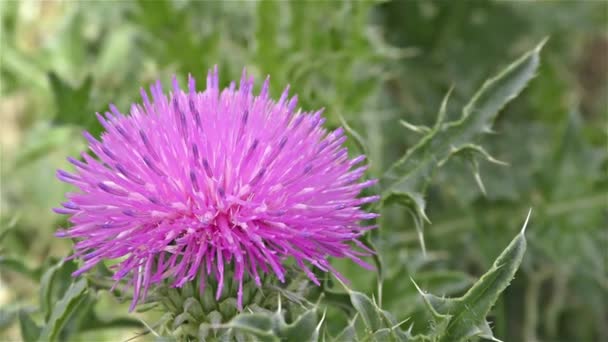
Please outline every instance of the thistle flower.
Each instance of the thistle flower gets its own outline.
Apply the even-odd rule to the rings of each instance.
[[[74,257],[85,261],[73,276],[82,274],[103,260],[115,260],[113,279],[117,282],[125,279],[134,292],[131,310],[147,293],[152,284],[170,281],[172,286],[180,287],[198,277],[203,292],[206,277],[213,277],[218,283],[216,297],[220,298],[227,266],[238,285],[238,304],[241,309],[244,278],[249,277],[260,287],[260,273],[273,273],[281,282],[285,281],[285,268],[288,257],[315,283],[320,284],[310,267],[339,275],[329,262],[327,257],[348,258],[364,267],[371,268],[359,257],[372,252],[356,239],[371,227],[360,222],[377,216],[361,210],[361,205],[378,200],[377,196],[357,198],[361,190],[374,184],[375,180],[359,181],[367,167],[358,165],[365,159],[363,155],[350,160],[343,145],[346,139],[341,128],[329,133],[323,126],[322,110],[313,113],[296,111],[297,97],[289,98],[287,88],[276,103],[269,98],[267,78],[258,96],[253,95],[253,80],[244,73],[237,91],[234,81],[227,89],[220,90],[217,67],[207,76],[207,89],[201,93],[195,89],[195,80],[189,76],[187,91],[181,90],[174,78],[172,92],[165,96],[159,81],[151,87],[152,102],[142,88],[143,104],[132,104],[129,115],[123,115],[113,104],[105,115],[96,114],[105,131],[99,140],[83,132],[95,157],[83,152],[81,160],[67,158],[75,167],[75,173],[58,170],[58,178],[77,187],[81,191],[66,194],[68,200],[55,212],[70,215],[71,227],[56,234],[60,237],[76,239]]]

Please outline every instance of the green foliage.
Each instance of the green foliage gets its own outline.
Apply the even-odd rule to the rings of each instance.
[[[490,310],[497,300],[500,294],[507,288],[519,267],[526,249],[526,240],[524,234],[530,216],[530,212],[521,232],[497,258],[490,269],[460,298],[441,298],[424,292],[417,287],[433,317],[437,321],[434,334],[439,341],[463,341],[478,336],[488,339],[496,340],[493,335],[486,318]]]
[[[241,334],[248,336],[254,336],[261,341],[318,341],[320,324],[323,322],[318,322],[316,308],[311,308],[302,312],[290,323],[286,323],[284,315],[281,311],[280,302],[277,311],[273,313],[242,313],[235,317],[225,325],[221,326],[222,329],[227,329],[228,332],[236,335]]]
[[[40,340],[45,341],[57,341],[59,333],[73,313],[83,301],[86,295],[87,283],[85,279],[81,279],[70,285],[64,295],[55,305],[50,311],[50,315],[43,328],[40,335]]]
[[[19,311],[19,318],[21,335],[24,341],[25,342],[33,342],[37,341],[40,335],[41,329],[31,318],[27,313],[23,311]]]
[[[392,315],[379,307],[375,300],[360,292],[354,291],[342,284],[347,291],[351,302],[357,313],[340,334],[332,340],[340,341],[350,336],[349,340],[394,341],[465,341],[477,336],[498,341],[493,335],[486,317],[496,302],[499,296],[511,282],[521,263],[526,249],[526,240],[524,233],[530,217],[530,212],[521,231],[496,259],[491,267],[463,296],[456,298],[439,297],[421,290],[413,280],[415,286],[423,300],[434,322],[424,333],[412,335],[411,328],[404,332],[400,327],[406,323],[408,319],[398,323]],[[357,328],[357,317],[361,317],[362,327]]]
[[[353,339],[361,340],[384,341],[388,340],[395,341],[409,341],[414,339],[409,332],[401,331],[400,326],[406,322],[397,323],[392,315],[386,311],[382,310],[373,299],[362,293],[354,291],[343,285],[348,292],[352,304],[356,311],[358,316],[354,316],[349,323],[333,340],[338,341],[347,336],[353,336]],[[360,317],[363,322],[363,327],[358,329],[356,328],[357,317]],[[422,340],[422,337],[416,339]]]
[[[57,107],[59,111],[55,117],[55,124],[71,124],[80,125],[94,135],[99,135],[101,125],[95,121],[95,117],[90,115],[91,107],[89,102],[92,83],[92,77],[88,76],[78,87],[74,88],[69,85],[55,73],[49,73],[49,79]],[[83,117],[88,119],[84,122]],[[84,116],[82,113],[88,113]]]
[[[423,221],[428,221],[425,211],[424,193],[435,170],[453,156],[457,155],[466,156],[474,166],[475,177],[479,182],[480,188],[485,192],[478,172],[477,159],[481,157],[490,161],[497,162],[485,150],[482,146],[475,143],[475,138],[482,133],[492,133],[492,124],[499,112],[506,104],[520,93],[535,74],[539,64],[539,58],[540,51],[545,42],[543,42],[509,66],[496,76],[487,81],[462,110],[462,118],[452,122],[444,122],[446,115],[449,92],[443,100],[436,123],[432,129],[421,129],[429,132],[398,161],[390,167],[381,180],[384,202],[389,203],[393,201],[404,204],[412,212],[420,237],[421,244],[424,252],[424,241],[422,235],[422,227]]]
[[[76,264],[72,261],[65,262],[61,261],[50,267],[43,275],[40,281],[40,308],[43,313],[44,311],[45,320],[48,320],[51,315],[54,304],[66,291],[71,282],[71,273],[77,270]]]
[[[401,1],[293,1],[213,2],[164,0],[107,2],[0,2],[0,98],[2,159],[0,195],[0,340],[126,340],[136,336],[144,340],[233,338],[238,340],[419,341],[472,339],[589,341],[608,340],[607,309],[602,300],[608,288],[605,253],[608,180],[606,120],[608,116],[608,41],[605,36],[608,8],[605,2]],[[364,238],[376,251],[377,274],[363,271],[351,262],[332,260],[332,264],[351,281],[346,288],[328,279],[318,288],[298,279],[291,287],[268,283],[261,293],[246,292],[248,308],[239,314],[231,290],[217,302],[209,290],[201,295],[191,283],[180,289],[161,289],[139,310],[126,319],[130,294],[113,285],[108,269],[100,266],[83,278],[70,277],[78,264],[55,261],[71,252],[71,242],[52,238],[54,230],[70,224],[50,211],[71,188],[55,180],[54,169],[69,167],[64,157],[86,150],[82,129],[99,136],[101,128],[93,116],[113,103],[124,113],[139,99],[139,90],[159,78],[166,83],[174,73],[182,83],[190,73],[200,79],[217,63],[223,83],[239,78],[244,67],[259,80],[270,74],[272,95],[277,96],[288,83],[304,109],[325,108],[328,128],[345,127],[349,152],[367,154],[370,177],[382,180],[371,192],[383,194],[382,203],[370,209],[381,212],[377,229]],[[496,255],[512,238],[526,209],[534,207],[533,227],[513,241],[495,262]],[[505,288],[522,262],[512,285]]]

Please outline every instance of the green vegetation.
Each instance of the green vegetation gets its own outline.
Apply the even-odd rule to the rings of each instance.
[[[144,0],[138,1],[0,1],[0,160],[0,340],[47,341],[126,340],[133,337],[152,341],[172,338],[254,336],[261,340],[310,340],[449,341],[498,338],[507,341],[608,341],[608,255],[608,3],[600,1],[560,2],[478,1],[247,1]],[[367,177],[381,179],[373,192],[381,194],[379,228],[364,238],[376,249],[377,272],[365,272],[352,262],[334,259],[333,264],[351,281],[347,285],[327,278],[321,288],[312,288],[300,306],[290,304],[293,292],[283,289],[269,312],[243,313],[228,322],[216,322],[190,293],[168,317],[159,306],[128,314],[129,294],[108,290],[107,269],[100,267],[86,277],[72,278],[76,263],[61,260],[70,253],[72,243],[52,235],[68,221],[51,211],[71,188],[55,179],[55,169],[69,167],[65,158],[86,150],[83,128],[98,136],[102,130],[93,113],[106,111],[111,102],[124,111],[140,100],[139,89],[160,78],[166,85],[174,73],[183,85],[188,73],[202,80],[213,65],[219,65],[222,85],[239,78],[244,67],[259,80],[270,74],[272,95],[276,97],[288,83],[303,109],[325,108],[329,128],[346,127],[350,152],[367,154],[371,166]],[[189,317],[207,315],[199,329],[186,329]],[[533,210],[524,234],[522,230],[529,208]]]

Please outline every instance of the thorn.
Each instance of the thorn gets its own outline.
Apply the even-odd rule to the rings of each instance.
[[[422,290],[421,289],[418,285],[411,276],[410,278],[411,282],[412,282],[417,290],[423,297],[426,296],[426,293]]]
[[[421,125],[415,125],[408,122],[404,120],[399,120],[399,123],[407,129],[408,129],[416,133],[425,134],[429,133],[431,130],[429,127]]]
[[[426,258],[426,247],[424,237],[424,223],[423,221],[426,217],[426,221],[430,223],[430,222],[424,213],[424,210],[418,207],[415,211],[410,208],[407,209],[409,213],[414,221],[415,226],[417,234],[421,247],[422,252],[424,257]]]
[[[523,235],[525,235],[525,231],[527,227],[529,220],[531,216],[532,210],[532,208],[530,208],[525,221],[522,228],[521,233]]]
[[[424,238],[424,234],[423,234],[422,230],[418,230],[418,236],[421,247],[422,253],[424,258],[426,258],[427,255],[425,242]]]
[[[487,195],[486,190],[482,180],[479,172],[474,172],[474,176],[477,184],[479,186],[480,190],[484,196],[485,198]]]
[[[434,126],[434,130],[439,130],[439,129],[445,118],[447,111],[447,106],[449,98],[454,88],[454,85],[452,85],[444,97],[442,101],[435,125]]]
[[[550,38],[550,36],[546,36],[537,46],[535,50],[538,52],[540,52],[543,48],[546,43],[547,43]]]
[[[391,330],[397,329],[398,328],[406,322],[410,320],[410,317],[407,318],[393,326],[392,328],[391,326]]]
[[[324,320],[326,316],[326,314],[327,308],[325,308],[323,312],[322,318],[320,320],[315,329],[318,332],[319,331]]]
[[[134,318],[138,320],[156,337],[161,337],[158,332],[155,331],[149,324],[145,322],[146,321],[140,318],[136,317]]]
[[[431,221],[426,214],[425,210],[424,209],[420,209],[420,211],[419,209],[420,215],[423,219],[425,221],[429,224],[433,223]]]
[[[350,325],[354,326],[355,323],[358,318],[359,314],[359,312],[356,312],[352,319],[349,323]]]
[[[490,155],[487,155],[486,157],[488,161],[499,165],[505,166],[509,166],[510,164],[507,162],[506,162],[496,159]]]

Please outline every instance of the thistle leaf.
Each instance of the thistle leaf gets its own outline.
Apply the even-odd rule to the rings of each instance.
[[[237,316],[228,323],[227,327],[242,331],[255,336],[266,341],[273,341],[278,340],[278,336],[274,336],[273,329],[273,320],[271,315],[260,313],[253,313],[251,314],[241,314]]]
[[[417,287],[436,322],[435,335],[438,341],[463,341],[475,336],[478,336],[495,340],[487,322],[486,317],[500,295],[510,283],[519,267],[526,249],[526,240],[524,234],[531,212],[530,210],[523,226],[521,233],[517,235],[501,254],[497,258],[490,269],[460,298],[441,298],[424,292]]]
[[[410,209],[420,236],[421,245],[425,246],[422,234],[422,223],[429,220],[425,216],[424,196],[426,188],[432,179],[435,170],[440,167],[453,156],[465,153],[469,155],[473,154],[476,159],[479,155],[492,162],[498,162],[480,146],[475,143],[478,137],[485,133],[492,132],[492,125],[499,112],[504,106],[521,93],[528,83],[535,75],[539,65],[539,54],[546,41],[544,40],[533,49],[514,62],[500,73],[486,81],[463,109],[460,119],[449,122],[444,122],[447,110],[447,104],[450,92],[446,94],[440,108],[438,118],[433,128],[421,138],[419,142],[406,152],[404,156],[389,168],[380,181],[380,185],[383,195],[383,204],[389,204],[395,202],[403,204]],[[485,192],[481,178],[474,167],[474,174],[481,189]],[[411,129],[414,125],[410,124],[406,126]],[[420,133],[425,130],[419,129]]]
[[[335,337],[332,338],[333,341],[352,341],[357,340],[357,337],[355,325],[358,317],[357,313],[349,322],[347,326]]]
[[[352,290],[342,283],[349,295],[353,306],[357,312],[346,327],[342,330],[338,336],[331,339],[334,341],[354,340],[371,341],[425,341],[428,337],[421,335],[413,337],[410,332],[399,329],[408,319],[398,323],[393,316],[388,312],[380,308],[374,299],[362,293]],[[361,317],[365,327],[360,329],[355,325],[358,317]],[[357,331],[364,332],[364,336],[357,336]]]
[[[368,330],[372,332],[375,332],[383,328],[382,320],[379,314],[379,308],[375,304],[369,297],[362,293],[355,291],[349,291],[350,298],[353,305],[359,314],[362,318]]]
[[[307,311],[302,314],[292,323],[281,327],[281,331],[280,335],[282,340],[291,341],[310,341],[314,340],[315,333],[317,326],[317,314],[315,308]]]

